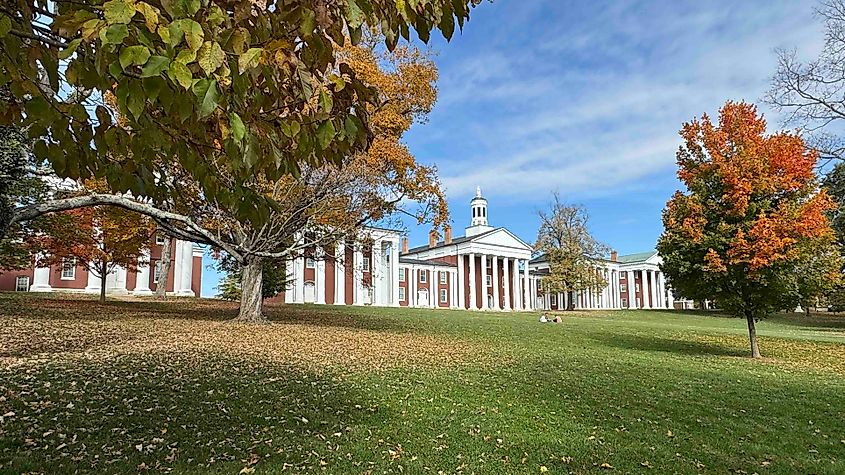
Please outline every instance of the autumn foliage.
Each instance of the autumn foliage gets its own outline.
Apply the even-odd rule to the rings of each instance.
[[[786,132],[766,134],[766,122],[751,104],[729,102],[721,109],[718,123],[714,124],[708,116],[684,124],[680,134],[684,141],[677,155],[678,177],[687,188],[686,192],[677,191],[667,204],[663,217],[665,231],[658,244],[664,271],[674,287],[683,297],[715,300],[720,307],[749,320],[749,329],[753,332],[753,322],[774,311],[793,308],[829,286],[838,278],[839,259],[834,247],[835,238],[825,213],[833,207],[833,202],[823,189],[819,190],[814,169],[818,152],[808,149],[800,136]]]
[[[130,271],[134,271],[143,255],[148,250],[154,228],[149,220],[141,215],[117,208],[104,206],[100,207],[82,208],[54,214],[44,218],[43,233],[30,239],[28,245],[37,256],[40,265],[61,264],[64,259],[73,259],[90,273],[100,279],[100,299],[104,301],[106,277],[120,265]]]

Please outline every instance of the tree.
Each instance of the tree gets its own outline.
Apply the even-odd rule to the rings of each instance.
[[[720,110],[719,123],[713,124],[707,115],[685,124],[680,133],[684,141],[677,154],[678,176],[687,190],[674,193],[663,213],[664,231],[657,244],[663,261],[661,268],[672,287],[688,298],[716,300],[723,309],[747,321],[752,357],[760,357],[755,323],[775,311],[792,308],[838,278],[841,261],[835,246],[835,237],[825,213],[834,205],[825,190],[819,189],[813,169],[819,153],[808,149],[799,135],[783,132],[766,135],[766,122],[751,104],[729,102]]]
[[[97,207],[76,209],[50,215],[45,218],[47,234],[31,238],[29,242],[31,250],[37,254],[38,265],[63,264],[66,259],[72,259],[74,263],[82,266],[89,272],[100,279],[100,302],[105,302],[106,280],[108,275],[112,273],[120,266],[132,272],[136,269],[140,259],[148,249],[153,229],[148,220],[141,215],[112,207]]]
[[[225,276],[218,287],[218,297],[227,300],[239,301],[242,295],[241,288],[241,283],[243,275],[240,267],[234,260],[227,256],[222,256],[219,260],[217,266],[218,270],[224,272]],[[287,283],[287,276],[285,270],[284,262],[280,263],[272,260],[267,260],[263,262],[262,273],[262,280],[261,293],[262,299],[266,299],[275,297],[285,290]]]
[[[237,320],[249,322],[264,322],[261,293],[264,262],[293,259],[317,247],[331,250],[337,242],[354,239],[363,225],[375,222],[385,223],[400,213],[411,215],[419,222],[431,221],[438,226],[448,220],[448,208],[434,167],[418,164],[400,138],[416,122],[424,120],[436,100],[436,67],[426,54],[413,47],[396,48],[392,51],[378,48],[374,39],[368,37],[360,46],[346,46],[338,54],[377,96],[377,103],[367,109],[374,135],[371,148],[345,158],[341,164],[303,164],[296,175],[284,175],[273,180],[263,176],[255,176],[241,185],[238,178],[221,172],[217,178],[227,190],[247,186],[271,205],[249,220],[238,208],[253,206],[246,200],[233,207],[229,200],[192,192],[179,193],[173,200],[172,209],[165,209],[151,201],[117,194],[95,193],[21,207],[15,211],[14,222],[25,221],[44,214],[84,206],[113,205],[151,217],[160,230],[174,237],[210,245],[231,258],[241,267],[241,307]],[[191,190],[191,176],[185,175],[178,182],[179,186]]]
[[[540,225],[535,249],[545,256],[549,264],[549,274],[542,279],[542,291],[552,293],[568,293],[570,302],[574,302],[574,293],[588,289],[599,290],[607,284],[604,278],[596,269],[597,263],[606,257],[609,248],[594,238],[588,230],[588,212],[583,206],[569,205],[561,201],[559,194],[555,192],[548,211],[539,211]]]
[[[74,179],[106,178],[113,192],[129,192],[157,203],[173,195],[168,173],[175,168],[186,171],[205,195],[231,210],[240,219],[260,220],[271,206],[268,195],[245,185],[256,177],[272,182],[286,175],[298,176],[302,165],[340,164],[348,157],[366,150],[374,133],[367,114],[377,104],[378,92],[364,83],[351,66],[337,57],[338,46],[357,44],[368,27],[378,28],[389,50],[414,30],[423,42],[438,28],[447,39],[468,20],[469,10],[480,0],[420,0],[405,2],[390,0],[203,0],[109,0],[104,2],[16,0],[0,8],[0,125],[17,124],[33,141],[32,151],[40,159],[47,160],[60,177]],[[112,92],[126,124],[120,124],[104,100]]]
[[[786,124],[798,126],[807,135],[809,146],[818,151],[824,161],[845,159],[845,142],[838,132],[838,123],[845,118],[845,0],[822,0],[816,12],[824,25],[825,43],[818,57],[810,62],[799,61],[796,50],[778,50],[778,67],[772,81],[772,86],[765,99],[777,110],[787,112]]]
[[[166,299],[166,290],[168,285],[170,268],[171,266],[172,240],[170,236],[163,233],[164,237],[160,259],[161,264],[158,281],[154,295],[156,299]]]

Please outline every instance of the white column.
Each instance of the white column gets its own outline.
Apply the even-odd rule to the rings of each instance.
[[[192,281],[193,259],[193,243],[189,241],[176,240],[177,253],[177,257],[180,264],[177,268],[179,271],[175,278],[179,284],[178,288],[174,287],[176,291],[176,295],[183,296],[195,296],[191,287]]]
[[[125,267],[121,266],[117,266],[107,275],[106,284],[106,293],[111,294],[127,294],[126,281],[126,276],[127,272]]]
[[[523,260],[524,265],[523,288],[523,295],[524,309],[528,311],[533,310],[533,296],[531,295],[529,277],[529,263],[528,259]]]
[[[669,287],[667,294],[668,292],[667,300],[668,298],[667,304],[667,308],[672,309],[674,309],[674,295],[673,290]]]
[[[294,301],[296,303],[304,303],[304,292],[305,288],[304,281],[304,274],[305,260],[304,256],[300,255],[294,261],[294,266],[293,270],[294,274],[293,289],[292,289]]]
[[[492,274],[493,296],[493,310],[501,310],[500,305],[500,283],[498,267],[498,263],[499,257],[494,255],[495,256],[491,256],[492,262]]]
[[[615,308],[617,309],[621,308],[621,294],[620,271],[614,270],[615,285],[615,289],[614,293],[615,297]]]
[[[398,239],[391,241],[390,268],[390,273],[391,277],[390,281],[391,295],[391,306],[396,307],[400,307],[399,292],[400,285],[399,278],[399,268],[400,270],[399,255],[400,242]]]
[[[519,283],[520,282],[519,275],[518,260],[513,258],[511,267],[512,283],[512,301],[513,309],[517,311],[521,310],[521,295]]]
[[[353,293],[354,291],[353,301],[354,305],[363,305],[363,291],[362,287],[363,269],[363,254],[360,242],[356,243],[355,244],[353,260]]]
[[[383,270],[384,260],[383,241],[379,239],[376,239],[373,244],[371,253],[372,255],[371,282],[373,293],[373,298],[372,305],[377,306],[383,305],[385,303],[383,283],[384,269]]]
[[[458,254],[457,257],[457,280],[456,284],[457,290],[457,307],[461,309],[466,308],[464,300],[465,300],[464,277],[465,273],[464,266],[464,255]]]
[[[345,269],[345,244],[341,242],[336,245],[334,257],[335,259],[335,267],[334,276],[335,293],[334,291],[335,298],[334,305],[345,305],[345,278],[346,274]]]
[[[152,292],[149,286],[150,276],[150,267],[149,250],[143,250],[138,262],[136,274],[136,280],[135,287],[133,291],[133,295],[151,295]]]
[[[50,266],[44,267],[37,267],[34,269],[33,282],[29,290],[31,292],[50,292],[53,290],[49,283],[50,273]],[[42,255],[37,257],[43,258],[45,256]],[[99,292],[99,282],[97,289]]]
[[[650,272],[651,271],[645,270],[642,271],[643,285],[642,291],[643,297],[643,309],[651,309],[650,302],[651,288],[649,276]]]
[[[295,260],[284,260],[286,280],[285,293],[285,304],[295,303],[295,290],[296,286],[295,273]]]
[[[503,264],[502,282],[503,300],[503,310],[509,311],[511,310],[510,293],[509,288],[511,279],[509,279],[509,258],[503,258],[502,262]]]
[[[314,257],[315,261],[315,276],[314,280],[315,290],[315,304],[326,304],[325,295],[326,280],[325,263],[325,253],[322,247],[315,247],[315,253]]]
[[[457,271],[451,271],[449,274],[450,303],[450,308],[458,308],[458,275]]]
[[[481,309],[489,309],[489,302],[487,284],[487,254],[480,254],[481,290]]]
[[[439,273],[435,271],[433,266],[428,269],[429,275],[429,304],[430,308],[439,308]]]
[[[87,293],[100,293],[101,280],[99,276],[98,278],[93,272],[89,271],[88,274],[88,279],[87,284],[84,290]],[[93,263],[89,263],[89,267],[93,267]]]
[[[409,307],[416,307],[418,303],[418,294],[417,285],[418,279],[417,270],[415,265],[411,265],[408,269],[408,274],[406,275],[406,279],[408,283],[408,289]]]
[[[665,283],[665,277],[662,272],[658,273],[659,278],[658,283],[659,281],[659,292],[660,296],[661,308],[670,308],[667,301],[667,295]]]
[[[469,309],[472,310],[478,310],[476,292],[477,291],[476,284],[475,259],[475,254],[470,252],[469,257],[469,300],[470,298]]]

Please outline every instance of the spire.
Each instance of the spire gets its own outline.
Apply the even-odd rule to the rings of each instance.
[[[476,197],[482,197],[482,194],[480,186],[477,186],[476,191]]]

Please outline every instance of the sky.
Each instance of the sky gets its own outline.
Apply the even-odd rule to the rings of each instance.
[[[473,10],[469,23],[448,42],[433,34],[430,46],[440,74],[438,101],[427,122],[415,125],[403,138],[419,162],[436,165],[448,198],[455,236],[460,236],[470,220],[469,202],[478,186],[488,200],[489,225],[507,228],[528,243],[535,241],[539,211],[545,208],[556,190],[567,203],[583,205],[589,213],[591,231],[600,240],[623,255],[653,249],[662,230],[661,213],[666,202],[680,185],[676,178],[675,154],[681,142],[678,132],[684,122],[707,113],[714,117],[727,99],[758,103],[772,130],[782,127],[781,117],[761,103],[776,67],[776,48],[797,49],[800,58],[813,58],[823,44],[822,26],[814,16],[813,1],[617,1],[497,0],[483,3]],[[215,295],[218,277],[208,256],[204,261],[203,296]],[[427,242],[428,227],[406,223],[412,247]]]

